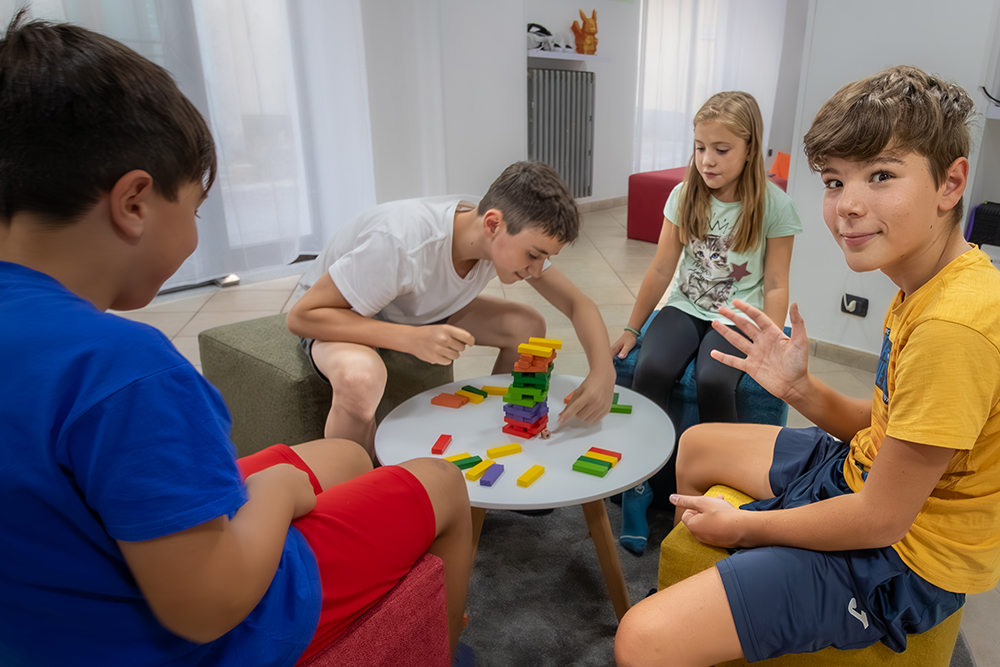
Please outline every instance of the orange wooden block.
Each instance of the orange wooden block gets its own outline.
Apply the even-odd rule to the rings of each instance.
[[[574,392],[571,392],[565,397],[564,402],[565,404],[569,404],[572,399]]]
[[[431,404],[451,408],[460,408],[469,402],[469,399],[463,396],[447,393],[443,393],[431,399]]]

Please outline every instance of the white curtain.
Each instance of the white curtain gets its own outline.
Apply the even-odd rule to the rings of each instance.
[[[765,131],[763,145],[768,146],[767,137],[774,106],[784,30],[786,0],[644,0],[634,159],[634,172],[687,166],[693,150],[693,118],[703,103],[713,94],[729,90],[744,90],[755,97],[762,112]]]
[[[288,264],[300,255],[318,253],[335,230],[375,203],[374,179],[360,0],[36,0],[28,3],[33,17],[72,22],[117,39],[172,72],[179,86],[209,121],[216,142],[220,172],[209,198],[200,208],[199,248],[163,287],[170,288],[196,284],[227,275]],[[8,18],[24,0],[0,0],[0,8]]]

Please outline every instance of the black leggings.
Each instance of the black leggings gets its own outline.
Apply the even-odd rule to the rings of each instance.
[[[714,349],[739,357],[745,356],[713,329],[710,322],[690,315],[674,307],[666,307],[661,309],[648,328],[638,355],[632,389],[651,399],[666,411],[671,393],[692,359],[697,355],[696,374],[697,396],[700,422],[738,422],[735,390],[744,373],[710,357],[710,351]]]

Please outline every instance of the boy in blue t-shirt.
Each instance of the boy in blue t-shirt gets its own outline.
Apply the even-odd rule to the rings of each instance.
[[[26,22],[21,11],[0,40],[0,343],[4,361],[0,384],[0,508],[0,665],[290,665],[313,656],[390,590],[427,551],[444,561],[451,651],[457,646],[471,564],[471,522],[465,482],[457,468],[440,460],[421,459],[373,471],[365,450],[346,440],[323,440],[291,447],[279,444],[237,462],[229,436],[230,418],[222,398],[156,329],[103,312],[143,307],[197,245],[196,212],[216,176],[215,149],[207,124],[163,69],[109,38],[72,25]]]

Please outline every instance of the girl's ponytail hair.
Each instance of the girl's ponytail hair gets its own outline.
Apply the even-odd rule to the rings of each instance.
[[[730,247],[735,252],[746,252],[758,247],[762,238],[766,187],[766,176],[762,153],[763,120],[757,103],[752,95],[738,90],[715,94],[705,102],[694,118],[694,124],[716,121],[747,142],[748,159],[737,186],[737,195],[742,205],[741,215],[730,238]],[[691,238],[705,240],[710,212],[710,190],[696,167],[693,150],[685,179],[685,187],[680,196],[678,225],[682,244],[687,244]]]

